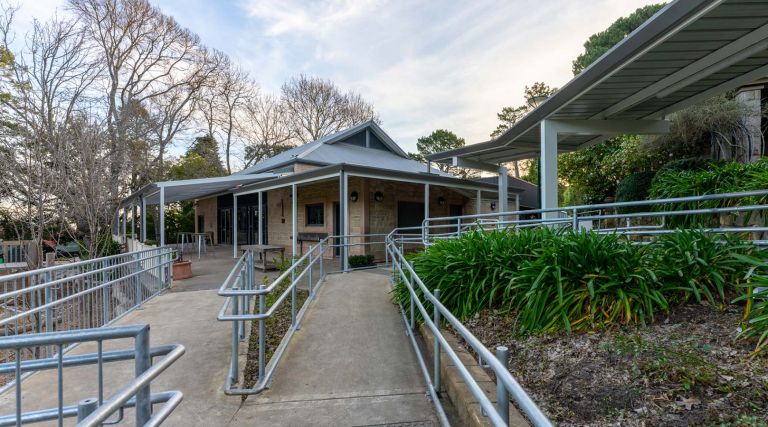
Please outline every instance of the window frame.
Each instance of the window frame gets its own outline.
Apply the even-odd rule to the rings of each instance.
[[[325,224],[325,207],[323,201],[318,203],[311,203],[305,204],[305,226],[310,227],[323,227]],[[310,210],[315,208],[319,208],[321,215],[319,223],[310,223]]]

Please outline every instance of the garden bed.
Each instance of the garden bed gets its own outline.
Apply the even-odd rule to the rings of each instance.
[[[290,296],[278,307],[273,316],[266,321],[266,344],[265,355],[267,364],[283,338],[291,326],[291,302]],[[243,388],[251,388],[257,383],[258,379],[259,353],[259,336],[258,321],[253,321],[251,327],[251,333],[249,339],[249,344],[246,364],[243,375]],[[296,287],[296,306],[297,314],[309,296],[309,291]],[[286,279],[286,283],[267,295],[266,307],[269,308],[284,290],[287,285],[290,281]],[[258,306],[255,306],[253,312],[258,312]],[[243,395],[243,400],[247,397]]]
[[[729,306],[722,312],[706,304],[690,303],[676,307],[668,316],[661,315],[649,326],[616,327],[590,333],[537,334],[526,337],[515,337],[510,334],[516,328],[514,317],[500,315],[491,310],[485,310],[465,324],[489,349],[505,344],[510,350],[510,371],[550,418],[558,425],[595,425],[648,426],[703,425],[768,426],[768,354],[750,357],[755,343],[735,339],[744,308]]]

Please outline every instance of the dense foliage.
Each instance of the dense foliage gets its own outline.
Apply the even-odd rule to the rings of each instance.
[[[503,231],[474,231],[456,239],[438,241],[426,250],[412,256],[411,261],[417,275],[431,287],[440,289],[442,303],[460,319],[468,319],[488,308],[504,311],[515,318],[516,333],[564,330],[585,331],[617,324],[650,322],[656,313],[667,310],[673,305],[696,300],[722,306],[742,294],[749,263],[734,254],[755,256],[755,246],[695,230],[683,230],[661,237],[648,245],[638,245],[618,235],[568,231],[562,232],[546,228],[520,230],[514,233]],[[395,299],[407,308],[409,301],[408,289],[401,285],[395,288]]]
[[[620,18],[613,23],[605,30],[592,35],[584,44],[584,52],[575,59],[572,64],[572,70],[574,75],[578,74],[615,45],[621,41],[633,31],[641,25],[663,7],[663,3],[659,4],[652,4],[639,8],[629,16]]]
[[[655,175],[655,172],[638,172],[631,174],[620,181],[616,190],[616,202],[622,202],[646,200],[649,193],[651,183]],[[646,207],[638,207],[634,209],[630,208],[624,208],[622,212],[641,211]]]

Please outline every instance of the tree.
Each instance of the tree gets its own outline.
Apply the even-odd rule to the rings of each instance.
[[[128,189],[120,185],[129,166],[127,154],[132,138],[147,139],[146,135],[135,135],[130,133],[128,128],[138,117],[135,113],[145,109],[145,105],[189,83],[189,79],[198,79],[194,66],[189,66],[199,58],[200,46],[198,37],[178,25],[174,19],[163,14],[146,0],[69,0],[70,9],[74,12],[90,41],[99,51],[95,53],[104,69],[103,78],[106,125],[110,142],[110,171],[109,192],[115,203]],[[158,155],[162,157],[166,145],[161,144]]]
[[[180,180],[221,176],[225,175],[226,171],[222,165],[217,142],[210,134],[205,136],[197,137],[192,145],[176,164],[171,167],[169,173],[172,179]]]
[[[417,153],[409,153],[409,157],[420,162],[426,162],[425,157],[430,154],[460,148],[465,146],[465,139],[458,136],[449,130],[439,129],[432,132],[430,135],[418,138],[417,143]],[[459,168],[443,163],[437,163],[436,165],[441,171],[455,174],[465,179],[469,178],[473,175],[471,171],[464,168]]]
[[[292,147],[291,142],[293,135],[290,126],[285,105],[278,99],[273,96],[260,94],[246,101],[244,122],[249,124],[244,130],[245,142],[245,167],[248,167],[265,159],[273,156]]]
[[[504,107],[501,112],[496,115],[500,122],[490,136],[493,138],[497,138],[528,113],[532,108],[527,101],[524,105],[513,107]],[[523,95],[525,100],[531,99],[537,96],[543,96],[550,97],[558,88],[552,88],[542,82],[536,82],[529,86],[525,86]],[[517,179],[521,177],[520,168],[520,161],[512,161],[514,175]],[[530,162],[526,165],[526,169],[530,168]]]
[[[665,3],[647,5],[638,9],[628,16],[620,18],[613,23],[605,30],[592,35],[588,39],[584,44],[584,52],[577,57],[572,63],[572,70],[574,75],[578,74],[590,65],[607,51],[626,37],[651,17],[663,7]]]
[[[289,80],[281,87],[282,101],[286,108],[292,133],[301,143],[307,143],[343,129],[370,120],[379,121],[379,117],[373,106],[356,93],[351,91],[344,93],[330,80],[302,74]]]

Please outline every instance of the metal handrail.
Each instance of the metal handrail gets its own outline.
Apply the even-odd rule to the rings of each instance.
[[[0,336],[10,337],[43,332],[82,330],[111,324],[161,293],[170,285],[170,266],[174,257],[174,250],[166,247],[116,255],[39,269],[0,277]],[[55,345],[42,345],[25,348],[21,355],[23,360],[45,359],[54,355]],[[0,356],[8,360],[12,355],[0,349]],[[10,383],[0,388],[2,392],[11,387]]]
[[[659,219],[661,223],[653,226],[639,225],[595,230],[602,233],[611,232],[626,234],[664,234],[667,218],[691,215],[736,213],[754,212],[768,209],[767,204],[753,204],[741,206],[728,206],[705,208],[695,208],[618,213],[621,208],[639,207],[646,206],[655,207],[674,204],[702,202],[753,197],[761,197],[768,196],[768,189],[762,190],[660,199],[570,206],[554,208],[456,216],[427,218],[422,223],[422,240],[426,246],[430,244],[432,239],[453,238],[464,232],[467,225],[471,226],[482,220],[495,219],[496,228],[509,228],[514,229],[543,226],[559,226],[577,230],[584,222],[597,222],[599,226],[603,220],[640,218]],[[712,232],[726,233],[731,232],[744,232],[745,228],[752,232],[768,232],[768,226],[750,226],[750,227],[730,227],[710,228]],[[456,231],[436,233],[431,230],[456,228]],[[557,213],[559,216],[547,217],[548,214]],[[638,232],[645,229],[648,233]],[[612,210],[617,213],[605,213]],[[523,218],[533,216],[537,218]]]
[[[178,344],[150,349],[149,325],[130,325],[59,332],[49,332],[0,338],[0,350],[14,350],[17,357],[14,362],[0,364],[0,372],[15,372],[16,407],[13,415],[0,416],[0,427],[55,420],[62,426],[64,418],[77,417],[80,426],[99,426],[117,413],[117,419],[108,421],[114,423],[122,421],[124,408],[132,407],[136,409],[136,424],[144,426],[160,424],[181,402],[183,395],[179,390],[150,394],[150,383],[184,354],[185,348]],[[55,408],[22,412],[22,375],[27,370],[58,369],[58,404]],[[98,390],[95,398],[82,400],[76,404],[64,405],[63,371],[65,367],[97,364],[98,376]],[[134,359],[136,377],[112,396],[104,399],[104,386],[103,363]],[[55,357],[32,361],[22,361],[19,355],[24,347],[56,346],[58,350]],[[88,342],[96,342],[98,352],[84,355],[64,356],[64,346],[81,344]],[[103,351],[103,341],[134,338],[134,349],[126,350]],[[152,404],[165,403],[162,407],[153,413]],[[154,365],[153,357],[161,357]]]
[[[497,348],[496,356],[480,342],[439,300],[439,289],[434,293],[430,292],[398,247],[399,240],[394,237],[399,229],[394,229],[387,239],[387,248],[392,259],[393,273],[398,275],[401,282],[408,289],[410,296],[410,321],[404,307],[400,306],[404,321],[411,337],[415,332],[415,318],[414,307],[418,308],[426,325],[432,333],[435,340],[434,351],[434,366],[433,370],[434,380],[430,379],[419,346],[412,337],[412,343],[424,375],[429,393],[444,425],[449,423],[438,397],[440,390],[440,355],[441,349],[448,356],[492,423],[497,426],[508,426],[508,401],[511,396],[534,426],[551,426],[551,423],[507,369],[507,349],[503,347]],[[497,406],[493,405],[477,382],[442,334],[440,326],[444,318],[454,329],[475,351],[495,374],[497,379]],[[414,289],[414,283],[419,287],[424,297],[435,309],[431,317]]]
[[[326,273],[324,269],[324,252],[329,249],[328,241],[338,236],[329,236],[309,248],[306,253],[294,261],[288,269],[282,273],[267,286],[261,284],[256,287],[254,271],[254,253],[249,250],[243,254],[218,291],[218,295],[224,296],[225,300],[217,316],[218,321],[232,321],[232,336],[230,365],[224,388],[225,395],[247,395],[259,393],[265,389],[283,355],[284,351],[300,324],[310,304],[315,297],[316,290],[324,280]],[[239,383],[239,362],[238,353],[239,343],[245,340],[245,321],[257,321],[259,330],[258,350],[259,354],[258,369],[258,382],[251,388],[237,387],[233,384]],[[276,310],[291,295],[291,325],[267,364],[266,359],[266,321],[273,316]],[[297,311],[297,301],[296,290],[298,285],[306,276],[308,285],[309,295],[303,306]],[[290,282],[267,310],[266,304],[266,296],[283,284],[290,276]],[[320,265],[320,274],[315,282],[312,277],[312,266]],[[250,309],[252,302],[258,313],[253,313]],[[252,299],[258,298],[258,305]]]

